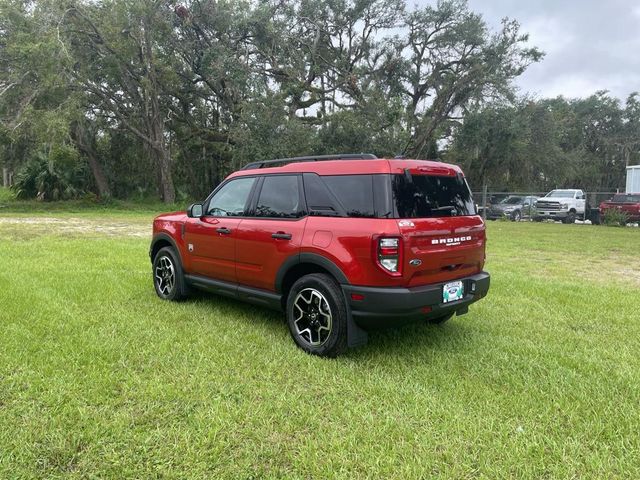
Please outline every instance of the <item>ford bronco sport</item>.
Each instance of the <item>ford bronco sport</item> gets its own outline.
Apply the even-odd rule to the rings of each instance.
[[[370,154],[304,157],[259,162],[248,165],[226,178],[203,203],[192,204],[186,212],[167,213],[154,218],[150,252],[155,290],[161,299],[180,300],[194,287],[284,311],[290,332],[296,344],[308,353],[324,356],[335,356],[351,346],[367,343],[367,328],[420,319],[439,324],[454,316],[466,313],[469,305],[487,294],[491,277],[483,269],[485,258],[485,226],[474,205],[465,177],[457,166],[437,162],[399,159],[379,159]]]

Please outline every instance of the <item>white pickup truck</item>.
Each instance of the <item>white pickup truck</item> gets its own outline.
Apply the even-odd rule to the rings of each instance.
[[[582,190],[574,189],[557,189],[549,192],[545,197],[539,198],[535,205],[535,214],[532,219],[537,222],[547,219],[560,220],[564,223],[574,223],[577,217],[585,218],[586,200],[585,194]]]

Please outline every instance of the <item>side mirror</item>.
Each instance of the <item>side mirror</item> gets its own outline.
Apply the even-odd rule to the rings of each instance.
[[[196,203],[191,205],[187,208],[187,213],[188,217],[193,218],[199,218],[203,216],[203,205],[201,204]]]

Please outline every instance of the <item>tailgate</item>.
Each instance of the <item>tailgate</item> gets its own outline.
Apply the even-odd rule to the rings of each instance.
[[[403,276],[406,286],[416,286],[453,280],[478,273],[483,269],[485,257],[485,226],[480,216],[460,216],[458,217],[432,218],[416,218],[409,220],[399,220],[398,225],[404,241]]]

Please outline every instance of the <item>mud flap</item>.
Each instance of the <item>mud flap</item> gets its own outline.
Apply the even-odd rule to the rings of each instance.
[[[368,342],[368,333],[359,326],[357,324],[354,320],[348,302],[346,303],[347,317],[347,344],[348,348],[353,348],[366,345]],[[347,300],[345,294],[345,301]]]

